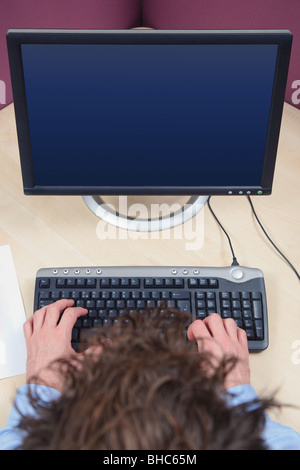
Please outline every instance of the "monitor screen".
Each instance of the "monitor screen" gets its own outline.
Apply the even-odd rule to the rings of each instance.
[[[292,34],[286,31],[210,31],[24,31],[8,32],[9,47],[24,188],[26,194],[258,194],[270,194],[272,185]]]

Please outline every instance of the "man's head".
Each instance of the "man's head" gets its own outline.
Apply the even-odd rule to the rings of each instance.
[[[22,449],[81,449],[126,450],[149,449],[153,450],[214,449],[263,449],[264,445],[260,435],[264,422],[264,411],[270,402],[244,404],[234,407],[230,406],[230,398],[224,387],[225,378],[235,365],[237,359],[230,357],[218,361],[204,349],[199,353],[194,343],[186,338],[187,315],[176,311],[156,309],[121,317],[118,324],[108,329],[102,327],[93,339],[94,344],[101,345],[101,352],[96,354],[86,354],[83,361],[60,361],[60,367],[65,379],[64,391],[57,401],[43,405],[35,397],[31,397],[37,412],[37,418],[24,417],[20,426],[27,431]]]

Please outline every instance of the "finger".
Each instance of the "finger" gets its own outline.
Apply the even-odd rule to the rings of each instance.
[[[243,346],[248,349],[248,344],[247,335],[245,330],[240,328],[237,328],[237,336],[238,340],[242,346]]]
[[[203,320],[194,320],[189,326],[187,332],[187,337],[189,340],[193,340],[198,338],[209,337],[211,336]]]
[[[87,314],[88,310],[84,308],[80,307],[73,307],[71,308],[66,308],[66,309],[63,314],[60,322],[59,327],[65,331],[65,334],[71,337],[72,330],[78,318]]]
[[[48,306],[47,309],[45,320],[45,325],[46,323],[48,327],[53,327],[57,326],[60,317],[62,313],[66,308],[70,307],[74,304],[74,300],[72,299],[61,299]]]
[[[234,319],[232,318],[228,318],[224,320],[223,319],[224,324],[224,328],[226,332],[231,338],[235,339],[237,338],[237,334],[238,328]]]
[[[33,327],[33,331],[38,330],[43,326],[46,313],[46,307],[42,307],[34,313],[33,317],[33,321],[32,325]]]
[[[214,313],[205,318],[203,321],[205,324],[212,337],[217,338],[222,337],[225,333],[225,331],[223,321],[220,315],[216,313]]]

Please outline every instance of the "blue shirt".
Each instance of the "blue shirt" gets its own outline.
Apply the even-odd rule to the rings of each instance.
[[[17,428],[20,420],[20,415],[16,408],[18,408],[22,414],[29,415],[34,415],[34,411],[31,406],[28,400],[28,387],[31,387],[33,392],[37,392],[39,397],[44,401],[50,402],[59,398],[61,394],[55,389],[40,385],[23,385],[18,389],[13,406],[9,415],[6,426],[0,430],[0,450],[11,450],[16,449],[21,446],[24,435],[24,432]],[[263,432],[263,438],[267,446],[271,450],[300,450],[300,434],[288,427],[273,421],[266,415],[266,421],[265,428]],[[233,406],[251,401],[258,397],[254,389],[251,385],[240,385],[227,390],[231,393],[230,404]]]

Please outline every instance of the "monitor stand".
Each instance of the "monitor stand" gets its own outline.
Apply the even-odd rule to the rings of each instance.
[[[122,229],[140,232],[148,232],[159,231],[172,228],[182,224],[191,219],[202,209],[207,201],[209,196],[193,196],[179,209],[167,215],[160,217],[146,219],[133,217],[119,213],[109,204],[105,203],[101,196],[82,196],[85,203],[94,214],[106,222]]]

